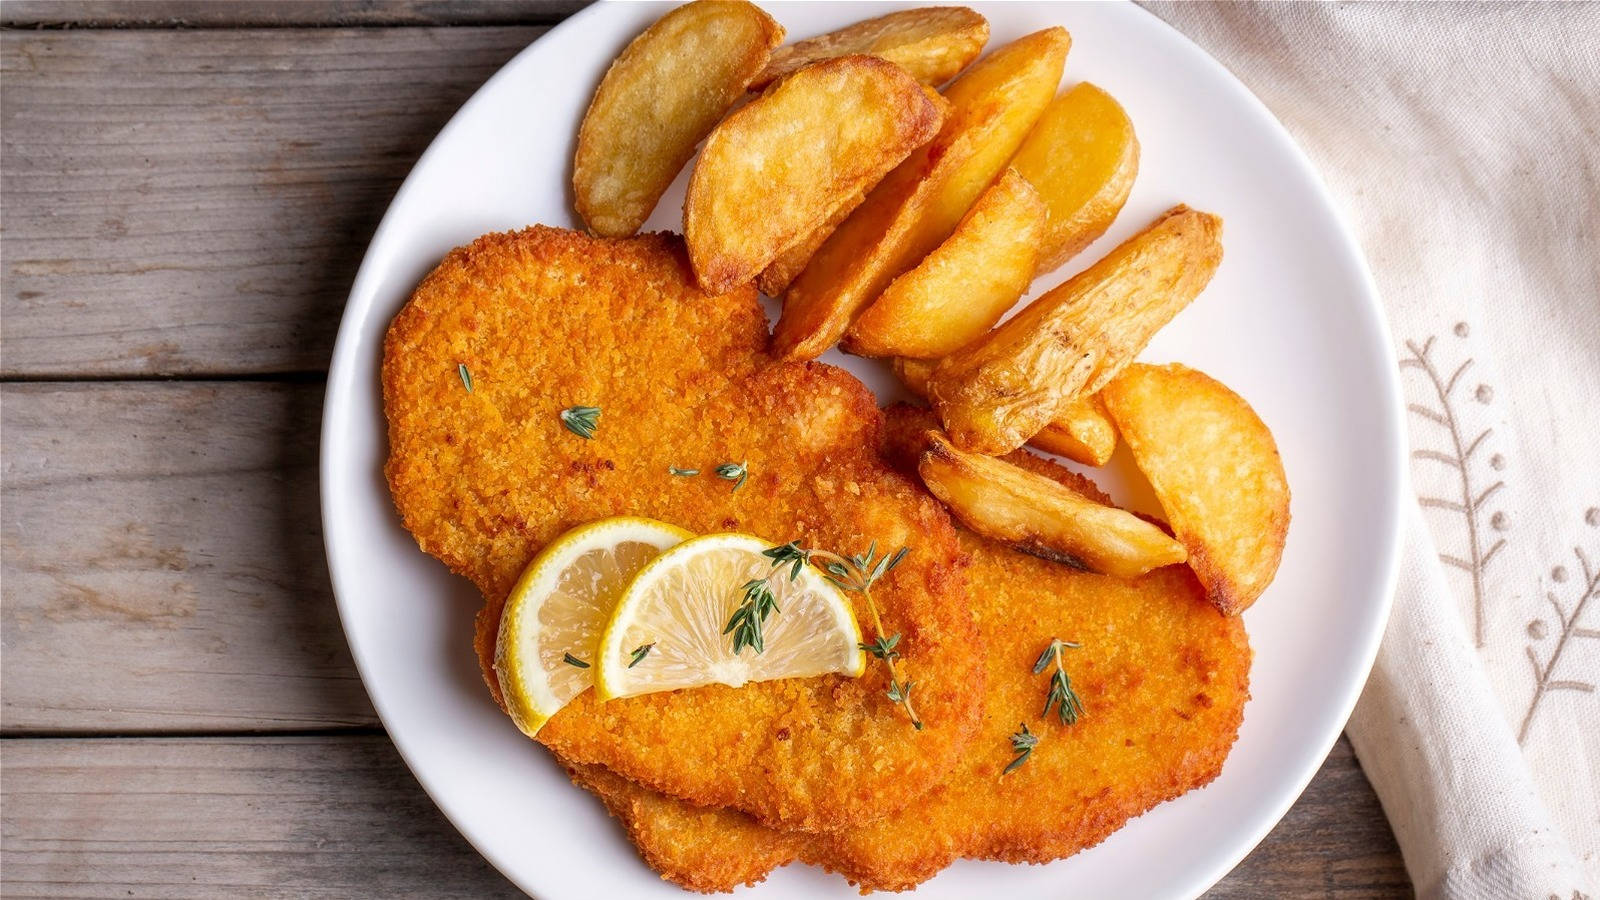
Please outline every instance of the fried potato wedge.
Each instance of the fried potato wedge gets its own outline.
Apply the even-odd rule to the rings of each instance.
[[[955,445],[974,452],[1000,456],[1030,440],[1070,402],[1096,392],[1142,351],[1153,335],[1194,298],[1209,281],[1221,259],[1221,218],[1179,205],[1088,268],[1042,296],[979,341],[941,360],[929,382],[930,399]]]
[[[939,131],[946,104],[894,64],[874,57],[857,55],[831,59],[801,69],[725,119],[709,135],[690,178],[684,212],[684,230],[692,267],[703,290],[722,294],[753,279],[785,250],[824,223],[838,208],[873,185]]]
[[[784,29],[766,13],[745,0],[699,0],[671,10],[632,41],[605,74],[579,128],[573,182],[576,210],[593,233],[608,237],[628,236],[637,231],[693,152],[767,64],[773,50],[783,39]]]
[[[1029,440],[1029,445],[1090,466],[1103,466],[1109,461],[1115,450],[1118,440],[1117,430],[1099,395],[1095,394],[1070,401],[1058,411],[1057,415]]]
[[[840,205],[823,223],[785,250],[757,276],[757,288],[769,297],[780,297],[792,282],[804,269],[819,248],[849,215],[866,199],[866,189]]]
[[[752,89],[761,89],[807,65],[837,56],[861,54],[879,57],[901,66],[921,83],[937,87],[955,76],[976,58],[989,38],[989,25],[981,15],[966,7],[924,7],[899,11],[788,45],[775,51],[767,67],[752,84]]]
[[[1251,605],[1274,579],[1285,544],[1290,517],[1290,494],[1282,460],[1270,430],[1242,397],[1208,375],[1180,364],[1158,366],[1134,363],[1104,388],[1103,397],[1141,472],[1147,477],[1179,540],[1188,548],[1188,561],[1213,603],[1223,614],[1236,615]]]
[[[1040,243],[1048,224],[1048,209],[1033,186],[1014,169],[1007,169],[975,202],[951,235],[918,264],[895,279],[855,322],[845,341],[846,351],[865,356],[943,357],[985,334],[1022,295],[1034,277]]]
[[[1098,394],[1072,401],[1061,410],[1055,419],[1039,431],[1029,442],[1031,446],[1091,466],[1103,466],[1109,461],[1117,446],[1117,431]],[[908,390],[920,397],[926,398],[928,381],[937,365],[936,361],[901,357],[891,359],[891,369]]]
[[[1184,562],[1187,556],[1184,546],[1153,524],[1125,510],[1096,502],[1049,478],[1000,459],[958,450],[942,433],[929,432],[929,445],[918,464],[918,472],[930,492],[949,507],[953,515],[974,532],[1023,552],[1121,578],[1135,578],[1155,568]]]
[[[814,359],[840,339],[864,306],[878,297],[893,279],[914,265],[949,236],[982,190],[995,179],[1053,95],[1071,42],[1067,32],[1057,26],[1028,35],[989,54],[958,78],[944,93],[951,109],[939,134],[889,174],[860,207],[827,239],[785,294],[783,312],[774,330],[774,352],[783,359]]]
[[[1041,245],[1039,272],[1053,271],[1105,233],[1123,207],[1137,175],[1140,149],[1131,120],[1117,101],[1097,86],[1084,82],[1064,92],[1051,103],[1010,163],[1039,190],[1050,210],[1049,227]]]

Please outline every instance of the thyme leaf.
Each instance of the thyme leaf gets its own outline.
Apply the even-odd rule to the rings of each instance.
[[[559,415],[562,424],[572,433],[585,439],[593,439],[601,413],[600,407],[576,405],[562,410]]]
[[[571,666],[582,669],[590,668],[590,664],[581,659],[576,657],[570,653],[564,653],[563,662]]]
[[[746,462],[742,461],[738,463],[726,462],[718,465],[714,471],[717,477],[736,482],[731,490],[736,491],[744,484],[748,477],[748,471]]]
[[[861,643],[857,646],[865,652],[881,660],[890,661],[900,658],[900,654],[895,649],[901,639],[900,633],[888,637],[880,636],[870,643]]]
[[[458,374],[466,390],[469,394],[473,392],[473,382],[471,373],[465,363],[458,363]]]
[[[630,655],[630,661],[627,668],[632,668],[636,666],[645,659],[653,648],[654,642],[641,645],[633,650]]]
[[[1025,723],[1020,723],[1020,731],[1011,735],[1009,738],[1015,758],[1002,770],[1002,775],[1010,774],[1027,762],[1039,740],[1038,736],[1030,732]]]

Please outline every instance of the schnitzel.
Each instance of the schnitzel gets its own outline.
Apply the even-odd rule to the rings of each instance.
[[[1248,694],[1250,652],[1242,622],[1217,614],[1189,568],[1164,567],[1132,582],[1086,573],[1009,550],[963,530],[969,585],[989,673],[978,734],[946,783],[898,814],[860,827],[822,835],[773,830],[731,810],[705,810],[666,799],[596,766],[569,767],[575,782],[595,792],[624,826],[648,863],[673,882],[700,891],[723,891],[762,879],[772,868],[798,859],[840,873],[865,890],[901,890],[917,885],[959,857],[1038,863],[1067,856],[1102,841],[1131,818],[1216,778],[1236,736]],[[1033,673],[1038,656],[1058,638],[1082,645],[1063,651],[1062,662],[1086,712],[1074,725],[1041,714],[1049,675]],[[922,433],[935,422],[926,410],[891,408],[885,455],[910,463],[920,450]],[[1080,476],[1021,450],[1009,458],[1104,503],[1107,498]],[[1025,723],[1039,742],[1014,771],[1004,771],[1014,758],[1010,737]]]
[[[924,731],[914,731],[901,709],[886,697],[887,678],[879,665],[857,680],[836,676],[659,693],[601,703],[586,691],[547,723],[537,738],[569,763],[599,764],[648,788],[701,805],[733,807],[770,826],[816,831],[859,825],[914,803],[955,768],[977,727],[984,674],[953,528],[940,505],[877,456],[882,419],[870,392],[848,373],[821,364],[777,363],[767,354],[768,329],[753,286],[713,296],[696,288],[680,237],[665,235],[610,240],[539,226],[514,233],[490,234],[451,252],[422,283],[388,331],[381,375],[391,448],[386,473],[399,514],[421,547],[480,588],[486,602],[477,619],[476,647],[490,693],[501,702],[491,663],[502,605],[519,572],[545,543],[574,525],[614,515],[650,516],[696,532],[738,531],[848,554],[910,546],[906,560],[873,590],[889,633],[900,633],[905,676],[914,680]],[[563,427],[561,411],[577,405],[599,408],[592,440]],[[737,464],[738,477],[718,477],[722,465]]]

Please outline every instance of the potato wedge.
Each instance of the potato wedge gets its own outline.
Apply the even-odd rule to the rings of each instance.
[[[604,75],[579,129],[574,165],[573,184],[577,211],[591,231],[610,238],[636,233],[692,153],[766,65],[774,48],[783,41],[784,29],[758,7],[742,0],[699,0],[671,10],[632,41]]]
[[[752,84],[752,89],[761,89],[811,63],[843,55],[862,54],[883,58],[902,67],[921,83],[936,87],[954,77],[979,55],[989,36],[988,23],[981,15],[966,7],[924,7],[898,11],[782,47],[775,51],[767,67]]]
[[[1030,446],[1091,466],[1102,466],[1109,462],[1118,442],[1117,431],[1098,394],[1069,401],[1058,414],[1028,441]]]
[[[933,431],[917,468],[929,492],[946,504],[958,519],[973,531],[1027,553],[1121,578],[1133,578],[1159,567],[1186,561],[1185,547],[1153,524],[1117,507],[1102,505],[1048,478],[999,459],[958,450],[945,436]]]
[[[951,235],[913,268],[896,278],[854,323],[845,341],[845,350],[859,355],[937,358],[953,352],[986,333],[1025,292],[1034,275],[1041,240],[1047,228],[1048,210],[1034,187],[1013,169],[1007,169],[975,202]]]
[[[1059,26],[1031,34],[991,53],[956,80],[944,93],[951,106],[940,134],[891,172],[848,219],[829,237],[785,294],[783,313],[774,331],[774,352],[784,359],[813,359],[844,335],[859,310],[948,236],[982,190],[995,178],[1053,95],[1071,40]]]
[[[770,297],[780,297],[797,276],[801,273],[819,248],[849,215],[865,200],[866,194],[864,190],[840,205],[824,222],[783,252],[761,272],[756,281],[759,290]]]
[[[1070,402],[1028,442],[1032,447],[1092,466],[1103,466],[1109,461],[1117,446],[1117,431],[1097,394]],[[897,357],[891,361],[891,368],[908,390],[920,397],[927,398],[928,383],[937,361]]]
[[[803,239],[852,197],[865,191],[938,132],[946,104],[893,64],[874,57],[855,55],[828,60],[800,70],[725,119],[708,137],[690,178],[684,212],[684,232],[692,267],[703,290],[719,295],[751,280],[790,246]]]
[[[1182,365],[1155,366],[1135,363],[1102,391],[1108,409],[1128,444],[1136,464],[1149,481],[1177,536],[1188,550],[1190,564],[1215,606],[1226,615],[1238,614],[1253,603],[1273,580],[1285,545],[1290,516],[1290,493],[1280,454],[1270,430],[1242,397],[1208,375]]]
[[[965,450],[999,456],[1029,441],[1070,402],[1098,391],[1143,349],[1155,332],[1186,306],[1209,281],[1221,259],[1220,218],[1179,205],[1082,272],[1042,296],[979,341],[941,360],[929,382],[930,399],[952,440]]]
[[[1116,100],[1097,86],[1084,82],[1063,93],[1051,103],[1010,163],[1039,190],[1050,210],[1049,228],[1041,245],[1039,272],[1054,271],[1109,229],[1128,197],[1138,171],[1140,149],[1131,121]]]

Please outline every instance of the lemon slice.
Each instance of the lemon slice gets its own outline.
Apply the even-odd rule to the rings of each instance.
[[[641,570],[618,603],[600,642],[596,691],[605,699],[714,684],[738,687],[750,682],[836,673],[859,677],[865,664],[859,628],[850,602],[814,568],[805,565],[793,581],[788,566],[776,567],[761,552],[774,545],[747,534],[712,534],[689,540],[660,555]],[[730,618],[743,602],[745,583],[766,577],[777,607],[762,623],[763,651],[748,647],[735,654],[732,635],[724,633]]]
[[[503,611],[496,645],[495,670],[509,713],[519,729],[531,737],[565,704],[593,683],[596,645],[617,601],[635,575],[664,550],[692,537],[692,533],[659,521],[638,517],[613,517],[572,528],[545,547],[528,565],[509,595]]]

